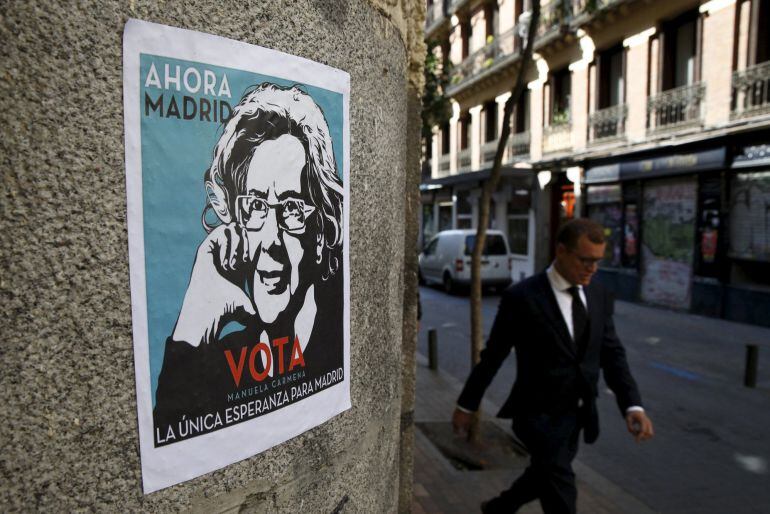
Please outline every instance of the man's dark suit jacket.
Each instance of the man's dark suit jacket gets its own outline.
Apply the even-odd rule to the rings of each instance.
[[[596,407],[597,387],[600,368],[608,386],[615,394],[618,405],[623,415],[629,406],[642,406],[640,394],[628,366],[624,349],[616,334],[613,321],[613,301],[611,295],[597,283],[585,287],[589,324],[589,334],[580,348],[573,342],[559,308],[547,275],[543,272],[508,288],[504,293],[486,347],[481,353],[481,359],[472,371],[458,401],[459,406],[471,411],[477,411],[484,392],[511,349],[515,348],[517,363],[516,380],[508,397],[497,417],[508,418],[537,414],[559,414],[574,411],[580,400],[582,404],[579,413],[586,443],[592,443],[598,436],[598,416]]]

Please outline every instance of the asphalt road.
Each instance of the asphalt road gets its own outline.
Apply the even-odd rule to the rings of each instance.
[[[647,412],[654,422],[656,435],[652,441],[637,445],[628,434],[611,392],[601,385],[599,403],[601,434],[596,445],[582,445],[578,459],[658,512],[704,514],[770,513],[770,329],[756,327],[624,302],[616,302],[615,322],[618,332],[626,348],[630,365],[641,390]],[[423,286],[420,290],[423,312],[418,351],[427,356],[427,330],[438,329],[439,366],[463,382],[470,371],[470,318],[468,297],[447,295],[436,289]],[[487,398],[502,406],[515,376],[515,357],[513,353],[504,363],[487,392]],[[759,384],[755,390],[742,386],[747,343],[760,344]],[[484,297],[483,306],[485,334],[489,332],[499,301],[498,295]]]

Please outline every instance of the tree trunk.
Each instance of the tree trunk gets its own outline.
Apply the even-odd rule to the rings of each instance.
[[[532,10],[526,42],[518,75],[510,96],[505,103],[501,131],[490,177],[484,184],[480,204],[480,210],[471,264],[471,287],[470,294],[471,316],[471,358],[473,367],[479,362],[481,351],[483,347],[483,323],[481,305],[482,296],[481,277],[481,259],[486,240],[487,227],[489,223],[491,195],[497,188],[500,179],[502,158],[507,141],[510,135],[510,119],[514,106],[518,103],[525,86],[524,77],[532,61],[533,48],[537,33],[540,11],[540,4],[538,0],[533,0]],[[468,436],[469,441],[474,442],[479,440],[479,430],[480,410],[474,414]]]

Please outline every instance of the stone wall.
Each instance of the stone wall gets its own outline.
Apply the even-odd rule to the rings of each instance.
[[[399,488],[405,491],[400,510],[407,510],[411,479],[411,446],[400,444],[402,430],[410,438],[415,309],[413,255],[416,236],[416,197],[404,189],[419,182],[419,161],[406,134],[419,134],[419,102],[421,85],[423,2],[416,0],[356,0],[244,2],[107,0],[78,2],[8,1],[0,9],[0,164],[3,178],[0,241],[0,311],[3,321],[0,351],[0,411],[5,419],[0,430],[0,503],[4,510],[113,511],[393,512],[399,509]],[[205,32],[298,55],[347,71],[351,76],[351,223],[351,410],[289,442],[221,470],[147,496],[142,494],[138,445],[127,244],[122,91],[122,31],[128,17]]]

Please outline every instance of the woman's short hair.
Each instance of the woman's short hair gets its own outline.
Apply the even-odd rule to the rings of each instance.
[[[276,139],[283,135],[291,135],[297,138],[304,147],[307,161],[303,174],[304,188],[308,195],[307,200],[318,209],[319,215],[315,216],[317,232],[323,236],[322,258],[327,268],[326,276],[333,274],[338,268],[341,261],[342,240],[343,186],[339,177],[327,121],[322,111],[309,94],[299,86],[284,87],[265,82],[246,92],[227,121],[213,153],[213,160],[204,177],[208,201],[202,217],[204,228],[210,232],[217,225],[211,225],[206,219],[206,211],[213,208],[222,224],[235,221],[235,204],[237,196],[245,193],[247,172],[255,149],[264,141]]]

